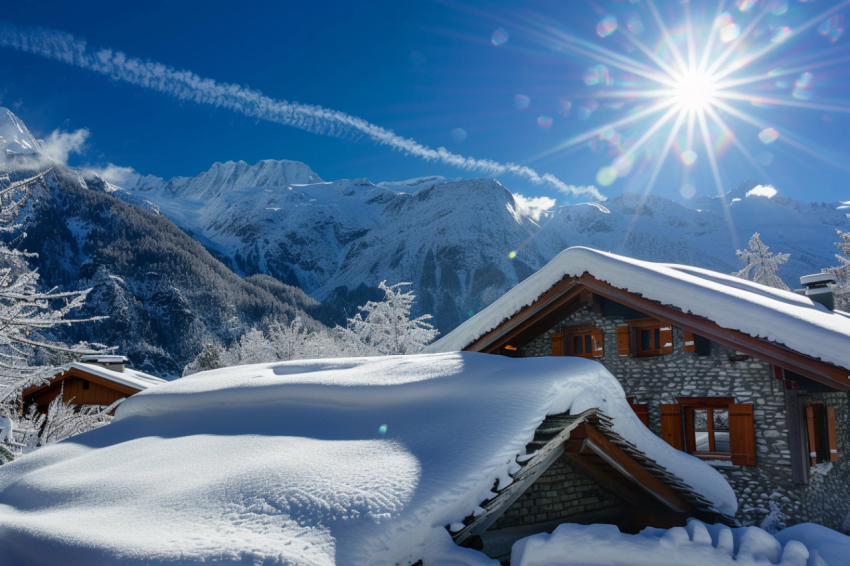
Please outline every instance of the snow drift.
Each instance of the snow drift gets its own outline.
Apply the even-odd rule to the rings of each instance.
[[[405,564],[435,553],[448,536],[444,526],[460,522],[490,496],[495,477],[504,485],[544,415],[597,407],[614,420],[615,430],[705,495],[720,511],[734,513],[736,502],[731,488],[714,469],[672,448],[643,427],[626,402],[621,385],[598,362],[575,358],[511,359],[472,352],[398,357],[302,361],[229,368],[202,373],[152,388],[125,401],[111,425],[46,448],[0,470],[0,554],[17,564],[64,564],[233,562],[315,564]]]

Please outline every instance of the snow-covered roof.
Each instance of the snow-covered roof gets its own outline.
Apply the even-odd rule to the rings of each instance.
[[[164,384],[168,381],[130,368],[124,368],[122,372],[114,371],[92,363],[82,363],[74,362],[61,366],[55,375],[60,376],[72,368],[125,386],[134,388],[143,391],[153,386]]]
[[[520,283],[499,299],[441,339],[426,348],[424,352],[445,352],[462,350],[532,303],[566,276],[578,277],[586,273],[613,286],[712,321],[722,327],[782,345],[791,350],[845,368],[850,368],[850,319],[796,293],[773,288],[701,268],[643,261],[583,247],[573,247],[562,252],[537,272]]]
[[[20,557],[25,551],[46,564],[59,557],[67,563],[112,564],[119,558],[136,563],[198,562],[324,564],[406,564],[453,545],[444,526],[459,523],[493,495],[494,479],[507,486],[526,446],[547,414],[578,413],[595,407],[611,418],[616,432],[703,495],[721,512],[734,513],[737,504],[731,488],[715,469],[665,443],[640,423],[617,380],[598,363],[578,358],[515,359],[476,353],[457,353],[395,357],[298,361],[221,369],[192,375],[133,395],[119,407],[114,423],[40,450],[4,467],[0,476],[0,555]]]

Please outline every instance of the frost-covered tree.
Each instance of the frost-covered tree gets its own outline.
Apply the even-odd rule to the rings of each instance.
[[[86,430],[90,421],[88,413],[69,413],[61,401],[51,405],[53,412],[43,417],[34,414],[21,415],[21,394],[23,389],[46,380],[52,373],[52,367],[38,362],[46,352],[67,356],[96,353],[100,350],[83,343],[73,346],[66,346],[50,339],[49,330],[59,325],[99,320],[103,317],[69,320],[67,315],[83,306],[88,291],[68,292],[44,291],[39,288],[39,275],[27,262],[32,255],[15,249],[5,242],[22,229],[15,223],[20,207],[28,198],[30,190],[44,178],[45,173],[11,184],[0,191],[0,231],[5,237],[0,239],[0,439],[2,460],[6,461],[48,441]]]
[[[777,274],[779,266],[788,262],[790,254],[769,252],[769,248],[761,240],[757,231],[748,242],[749,250],[737,250],[736,254],[745,266],[742,270],[733,273],[734,276],[772,287],[785,290],[790,290]]]
[[[346,327],[308,329],[303,320],[297,316],[281,323],[271,324],[266,332],[256,329],[250,330],[228,348],[213,343],[205,344],[198,356],[184,369],[183,376],[220,367],[303,359],[334,358],[417,353],[439,333],[427,322],[431,315],[424,315],[414,319],[410,319],[410,311],[416,296],[409,290],[402,290],[409,282],[388,286],[383,281],[379,287],[385,292],[384,300],[377,302],[369,302],[358,309],[362,312],[349,319]]]
[[[836,276],[836,282],[834,286],[835,306],[838,310],[846,311],[850,310],[850,232],[843,232],[837,229],[837,233],[840,239],[835,245],[842,252],[835,255],[839,265],[826,270]],[[850,219],[850,214],[846,216]]]
[[[378,302],[369,301],[365,306],[359,307],[362,312],[349,319],[347,327],[361,342],[374,350],[380,355],[411,354],[418,353],[440,333],[427,321],[433,317],[427,314],[411,319],[410,315],[416,297],[410,288],[411,284],[403,282],[388,286],[384,280],[378,287],[385,293],[383,300]]]
[[[769,503],[769,510],[765,517],[762,520],[759,527],[769,533],[774,534],[787,527],[786,522],[790,517],[781,511],[778,505],[775,501],[771,500]]]

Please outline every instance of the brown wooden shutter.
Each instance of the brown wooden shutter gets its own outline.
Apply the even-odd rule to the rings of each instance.
[[[827,432],[829,455],[829,459],[832,463],[838,460],[836,427],[835,411],[834,407],[826,407]]]
[[[551,336],[552,352],[552,356],[565,356],[564,345],[564,333],[553,333]]]
[[[683,331],[684,338],[684,342],[683,351],[686,352],[694,352],[696,349],[695,342],[695,338],[693,332],[687,331]]]
[[[662,437],[670,445],[680,450],[684,450],[684,445],[682,427],[682,413],[680,404],[660,404]]]
[[[806,409],[808,440],[810,462],[812,466],[817,465],[817,456],[820,442],[819,425],[818,419],[819,413],[819,405],[808,405]]]
[[[602,330],[595,328],[591,331],[593,347],[592,356],[595,357],[602,357],[604,354],[604,346]]]
[[[617,327],[617,352],[619,356],[628,356],[631,354],[630,343],[630,327],[627,325],[622,325]]]
[[[673,352],[673,342],[672,327],[668,324],[663,323],[660,329],[660,342],[659,346],[661,354],[668,354]]]
[[[648,404],[640,404],[632,403],[630,405],[638,417],[645,426],[649,427],[648,416]]]
[[[730,404],[729,409],[730,445],[733,464],[752,466],[756,465],[753,412],[753,404]]]

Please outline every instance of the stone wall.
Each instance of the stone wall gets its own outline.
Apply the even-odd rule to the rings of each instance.
[[[562,459],[559,459],[545,472],[539,477],[533,485],[510,506],[491,528],[491,530],[523,526],[561,520],[565,522],[576,516],[609,510],[625,505],[621,499],[581,473],[576,471]]]
[[[604,356],[597,358],[621,383],[627,396],[635,396],[635,402],[648,404],[649,428],[661,436],[660,404],[677,403],[676,397],[734,397],[736,403],[753,403],[757,466],[737,466],[725,461],[711,463],[729,482],[738,496],[739,506],[737,517],[744,525],[758,525],[768,513],[770,500],[775,501],[781,511],[789,516],[788,525],[810,520],[841,531],[843,519],[850,511],[850,446],[847,395],[842,393],[819,394],[829,396],[825,404],[836,407],[837,426],[839,430],[839,459],[826,474],[816,478],[807,486],[797,486],[792,480],[785,403],[784,382],[775,378],[771,364],[750,358],[740,361],[730,361],[731,349],[712,342],[710,355],[703,356],[683,351],[683,332],[673,327],[674,353],[651,357],[617,356],[616,327],[624,322],[623,318],[601,316],[587,305],[520,350],[522,357],[551,355],[551,334],[572,326],[592,324],[603,331]]]

